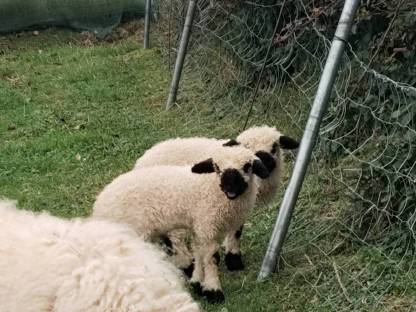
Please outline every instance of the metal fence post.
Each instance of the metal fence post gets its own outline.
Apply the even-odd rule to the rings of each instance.
[[[189,3],[186,18],[178,52],[175,65],[170,91],[166,106],[166,110],[169,110],[176,101],[178,89],[182,72],[184,62],[189,41],[192,26],[195,13],[197,0],[190,0]]]
[[[290,223],[293,212],[306,172],[319,131],[323,115],[326,110],[328,102],[345,47],[360,0],[346,0],[344,6],[331,46],[315,97],[302,139],[294,168],[293,173],[283,199],[269,245],[259,274],[258,279],[260,281],[268,277],[276,269],[277,263]]]
[[[152,0],[146,0],[145,11],[145,22],[144,41],[144,49],[148,49],[149,47],[150,28],[150,22],[151,10],[152,5],[151,4]]]

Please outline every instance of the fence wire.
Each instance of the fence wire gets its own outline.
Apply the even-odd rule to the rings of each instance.
[[[305,184],[319,183],[319,196],[325,197],[327,206],[318,210],[308,211],[307,204],[316,201],[316,188],[306,184],[298,205],[302,207],[290,229],[291,235],[284,248],[286,266],[296,265],[289,256],[300,253],[309,268],[299,273],[315,292],[316,299],[329,308],[343,311],[377,309],[389,303],[389,310],[412,311],[416,303],[408,294],[413,290],[416,273],[414,258],[416,243],[416,58],[416,12],[412,0],[392,1],[368,1],[362,3],[332,96],[329,110],[325,117],[320,133],[319,143],[314,153],[311,174]],[[279,122],[286,132],[301,135],[318,84],[343,3],[338,0],[287,0],[283,7],[283,1],[217,1],[199,0],[184,74],[204,82],[201,97],[210,102],[214,114],[232,114],[241,120],[241,129],[246,119],[258,80],[260,84],[249,124]],[[173,64],[187,8],[187,0],[157,1],[158,24],[161,44],[169,64]],[[273,35],[276,22],[282,9],[277,35]],[[267,53],[271,37],[274,41],[271,53]]]

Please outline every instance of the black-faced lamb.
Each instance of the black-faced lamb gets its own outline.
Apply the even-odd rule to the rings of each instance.
[[[210,138],[195,137],[189,138],[178,138],[160,142],[145,152],[136,162],[134,170],[146,167],[160,165],[189,165],[216,153],[222,150],[223,146],[227,146],[231,147],[241,145],[249,149],[259,157],[270,172],[270,176],[266,179],[256,179],[259,186],[259,193],[257,197],[256,206],[265,206],[269,204],[276,195],[281,179],[281,175],[284,165],[281,153],[281,149],[295,149],[299,146],[298,142],[290,137],[284,135],[274,127],[264,126],[250,128],[242,132],[236,139],[230,140],[221,140]],[[232,271],[244,269],[244,265],[242,261],[240,245],[240,239],[242,231],[242,225],[238,230],[227,233],[224,244],[225,248],[225,261],[228,269]],[[173,244],[172,248],[176,256],[175,261],[179,267],[188,272],[192,269],[190,254],[183,242],[186,235],[183,231],[176,231],[169,234],[169,238]]]
[[[269,174],[267,170],[259,159],[248,149],[241,147],[222,148],[222,152],[217,152],[215,156],[190,166],[159,166],[143,168],[131,171],[121,175],[108,185],[104,189],[98,196],[93,207],[93,216],[129,223],[135,230],[147,240],[154,241],[173,230],[178,229],[185,229],[193,233],[193,243],[194,269],[191,281],[196,288],[200,288],[202,293],[210,302],[222,302],[224,298],[218,275],[218,270],[214,255],[219,250],[219,244],[227,232],[238,230],[255,203],[257,187],[254,182],[253,173],[262,178],[266,178]]]

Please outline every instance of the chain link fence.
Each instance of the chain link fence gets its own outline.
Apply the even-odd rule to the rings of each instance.
[[[290,255],[299,255],[309,264],[308,272],[301,272],[302,278],[315,290],[316,298],[329,308],[343,311],[380,309],[388,303],[390,311],[410,311],[416,307],[416,302],[408,296],[415,288],[416,270],[414,263],[416,236],[416,12],[413,0],[392,0],[378,1],[368,0],[362,2],[335,86],[314,155],[310,176],[307,180],[298,206],[304,206],[298,212],[290,230],[291,234],[284,249],[284,258],[291,259]],[[210,112],[222,116],[232,114],[243,125],[246,118],[250,124],[272,123],[286,131],[300,136],[304,127],[343,4],[338,0],[236,1],[200,0],[198,4],[185,70],[185,79],[181,87],[183,94],[196,87],[194,81],[202,81],[203,87],[198,89],[201,98],[209,102]],[[157,30],[163,52],[171,70],[183,26],[188,1],[168,0],[156,2]],[[307,206],[316,196],[325,197],[327,205],[318,211],[308,211]],[[319,183],[318,194],[311,183]],[[266,53],[271,43],[271,54]],[[285,265],[296,265],[287,260]]]

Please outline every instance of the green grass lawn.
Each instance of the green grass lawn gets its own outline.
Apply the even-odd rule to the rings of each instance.
[[[105,42],[86,45],[79,34],[64,31],[48,30],[35,37],[30,33],[0,37],[0,196],[19,200],[21,207],[38,211],[45,210],[62,217],[88,216],[96,194],[115,177],[131,168],[138,157],[148,148],[157,142],[174,136],[234,136],[242,127],[242,119],[231,112],[218,114],[212,107],[217,107],[223,99],[207,100],[203,84],[186,76],[179,106],[167,113],[164,109],[170,75],[159,51],[155,49],[144,51],[139,43],[132,37],[110,43]],[[256,278],[276,216],[276,208],[255,211],[247,224],[243,237],[243,248],[247,269],[242,273],[229,273],[221,266],[221,277],[227,302],[221,306],[202,303],[207,311],[409,311],[414,307],[415,273],[405,269],[408,263],[369,246],[357,248],[346,244],[340,232],[343,225],[339,223],[337,213],[344,204],[339,195],[329,185],[322,166],[313,165],[298,203],[296,215],[284,253],[284,270],[264,283],[257,283]],[[300,136],[300,130],[292,128],[286,114],[264,118],[257,112],[250,123],[263,123],[276,124],[289,135]],[[288,90],[280,94],[288,98],[288,105],[295,101]],[[290,164],[286,174],[286,181],[290,170]]]

